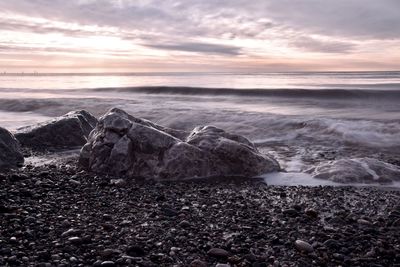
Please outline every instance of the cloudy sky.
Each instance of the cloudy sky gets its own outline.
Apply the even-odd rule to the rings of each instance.
[[[400,0],[394,0],[187,0],[0,0],[0,71],[14,72],[25,71],[54,72],[131,71],[287,71],[328,70],[400,70]]]

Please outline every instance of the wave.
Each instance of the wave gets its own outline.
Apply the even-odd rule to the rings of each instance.
[[[269,97],[293,97],[316,98],[356,99],[373,99],[380,98],[387,99],[400,98],[400,90],[376,90],[354,89],[243,89],[221,88],[188,87],[152,86],[147,87],[113,87],[107,88],[85,89],[87,90],[101,92],[124,92],[135,93],[158,94],[194,95],[216,95],[221,96],[225,95]]]

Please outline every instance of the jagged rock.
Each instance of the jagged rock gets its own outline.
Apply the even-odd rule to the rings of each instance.
[[[20,147],[18,142],[15,138],[9,131],[5,129],[0,127],[0,170],[8,169],[17,167],[22,165],[24,161],[24,158],[20,150]]]
[[[354,159],[343,159],[322,163],[313,170],[313,176],[316,178],[329,180],[341,183],[390,183],[394,181],[400,181],[400,167],[371,158],[356,158]]]
[[[58,148],[68,148],[82,146],[87,142],[87,138],[92,129],[96,126],[97,119],[88,112],[83,110],[79,111],[73,111],[49,121],[30,126],[25,127],[18,129],[15,136],[23,146],[30,147],[35,149]]]
[[[250,177],[269,172],[281,170],[279,164],[272,157],[260,153],[249,140],[241,136],[228,133],[221,129],[211,126],[196,127],[191,133],[170,129],[145,120],[136,118],[119,109],[114,108],[101,117],[94,131],[90,134],[88,142],[81,150],[80,159],[80,164],[84,167],[98,173],[104,173],[119,176],[136,177],[160,179],[175,179],[209,177],[226,177],[235,176]]]

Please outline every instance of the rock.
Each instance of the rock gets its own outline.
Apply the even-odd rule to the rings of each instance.
[[[80,232],[79,230],[75,229],[68,229],[68,230],[62,233],[61,236],[62,237],[66,237],[79,234]]]
[[[22,145],[28,147],[41,150],[49,148],[70,148],[82,146],[87,142],[87,138],[97,123],[97,119],[86,111],[82,110],[80,111],[73,111],[49,121],[34,125],[21,128],[18,129],[15,136]]]
[[[187,133],[157,125],[149,121],[133,117],[121,110],[114,108],[100,118],[99,122],[94,131],[90,134],[87,144],[82,148],[79,161],[82,166],[94,172],[119,176],[169,180],[176,179],[214,177],[230,177],[234,176],[249,177],[280,170],[279,164],[270,156],[261,154],[250,141],[241,136],[228,133],[221,129],[212,126],[196,127],[191,133]]]
[[[312,171],[314,178],[329,180],[340,183],[390,183],[394,181],[400,181],[400,168],[394,165],[380,161],[380,160],[369,158],[356,158],[352,159],[342,159],[323,163],[318,166]]]
[[[198,259],[194,260],[190,263],[190,265],[188,266],[193,267],[206,267],[208,266],[206,262],[205,264],[205,262]]]
[[[359,219],[358,218],[357,223],[361,225],[365,225],[369,226],[373,224],[369,221],[364,219]]]
[[[146,255],[146,253],[144,249],[140,246],[135,245],[128,247],[126,251],[126,254],[133,257],[142,257]]]
[[[18,142],[14,136],[10,132],[5,129],[0,127],[0,170],[10,169],[22,166],[24,162],[24,158],[22,153]]]
[[[206,253],[210,256],[218,258],[225,258],[229,257],[230,253],[227,251],[223,249],[219,248],[213,248],[211,249]]]
[[[319,214],[316,210],[310,209],[306,209],[305,212],[306,215],[311,218],[315,218],[314,219],[318,218]]]
[[[302,252],[310,253],[314,251],[313,247],[307,242],[306,242],[302,240],[297,240],[296,239],[295,244],[296,249],[297,249]]]
[[[69,241],[74,244],[80,244],[82,243],[82,239],[79,237],[75,237],[77,236],[68,238],[68,242]]]
[[[283,213],[284,214],[289,216],[290,217],[295,217],[299,215],[297,214],[299,214],[297,210],[293,209],[286,209],[282,211]]]
[[[178,211],[175,210],[175,209],[168,207],[162,207],[161,210],[164,215],[170,217],[174,217],[178,215],[179,214]]]
[[[112,261],[104,261],[99,265],[102,267],[113,267],[117,265]]]
[[[179,225],[179,226],[183,228],[187,228],[191,226],[190,222],[186,221],[188,220],[184,220],[180,222]]]

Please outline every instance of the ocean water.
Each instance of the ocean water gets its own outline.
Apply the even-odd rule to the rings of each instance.
[[[43,121],[76,109],[85,109],[99,116],[112,107],[120,107],[135,116],[146,118],[170,127],[189,130],[198,125],[211,124],[246,136],[257,145],[260,150],[274,155],[285,169],[288,174],[265,175],[266,181],[273,184],[290,184],[325,185],[333,183],[316,179],[307,173],[309,169],[323,162],[345,158],[374,158],[400,166],[400,72],[298,72],[294,73],[175,73],[87,74],[0,74],[0,125],[13,131],[20,127]]]

